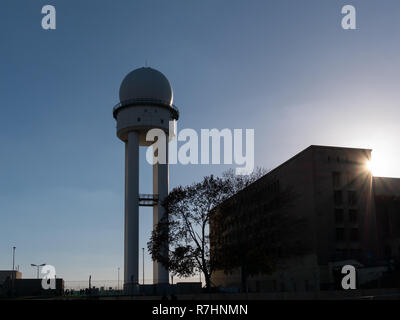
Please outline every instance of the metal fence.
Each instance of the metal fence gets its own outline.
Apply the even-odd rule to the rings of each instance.
[[[90,284],[91,288],[95,288],[103,291],[112,290],[123,290],[124,281],[122,277],[119,281],[117,279],[113,280],[100,280],[91,278]],[[89,280],[64,280],[64,290],[84,290],[89,288]],[[179,278],[175,277],[170,279],[170,283],[199,281],[199,277],[183,278]],[[139,281],[139,285],[149,285],[153,284],[153,278],[145,278],[144,283],[142,277]]]

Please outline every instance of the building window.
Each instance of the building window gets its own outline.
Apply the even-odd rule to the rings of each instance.
[[[276,180],[273,184],[273,192],[279,192],[280,188],[279,180]]]
[[[332,172],[332,176],[333,186],[335,188],[337,188],[341,186],[341,173],[339,172]]]
[[[358,230],[357,228],[352,228],[350,231],[350,240],[353,241],[358,241],[359,237]]]
[[[260,289],[261,285],[260,287],[260,281],[256,281],[255,285],[256,283],[256,292],[260,292],[261,290]]]
[[[347,183],[348,185],[352,185],[353,183],[353,174],[351,172],[347,172]]]
[[[343,209],[335,209],[335,221],[338,223],[343,222],[344,218],[344,216]]]
[[[351,249],[349,253],[349,258],[358,260],[359,258],[360,260],[361,254],[360,249]]]
[[[391,247],[389,246],[385,246],[384,251],[385,258],[386,257],[391,257]]]
[[[164,122],[163,118],[162,120],[161,118],[161,124],[165,123]]]
[[[140,122],[141,120],[140,116],[139,118],[138,116],[137,121]]]
[[[357,196],[356,191],[348,191],[348,204],[351,205],[355,205],[357,202]]]
[[[342,260],[347,259],[347,250],[343,249],[337,249],[335,255],[335,260]]]
[[[344,241],[345,235],[344,228],[336,228],[336,241]]]
[[[358,220],[358,214],[357,210],[353,209],[350,209],[349,212],[349,221],[352,222],[357,222]]]
[[[343,201],[342,200],[342,191],[340,190],[335,190],[334,193],[334,201],[335,205],[341,205]]]

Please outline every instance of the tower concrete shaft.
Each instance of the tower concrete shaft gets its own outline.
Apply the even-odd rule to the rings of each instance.
[[[164,199],[168,196],[169,182],[169,176],[168,153],[168,143],[166,143],[166,148],[167,164],[161,164],[157,163],[153,165],[153,193],[158,195],[159,200],[157,205],[153,207],[153,229],[154,231],[158,223],[162,218],[166,217],[166,211],[162,205]],[[160,284],[165,284],[169,282],[169,274],[167,269],[163,267],[161,263],[157,262],[153,262],[153,283]],[[163,248],[163,254],[168,255],[168,243],[166,242]]]
[[[135,292],[139,279],[138,266],[139,244],[139,133],[135,131],[130,131],[128,135],[128,140],[125,144],[125,220],[124,263],[124,276],[125,290]]]

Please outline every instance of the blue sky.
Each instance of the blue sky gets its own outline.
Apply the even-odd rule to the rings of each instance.
[[[251,128],[255,129],[255,164],[271,169],[311,144],[374,148],[373,156],[380,163],[375,174],[400,177],[400,168],[395,164],[400,156],[399,139],[398,77],[400,73],[398,1],[275,0],[145,1],[37,1],[3,0],[0,4],[0,109],[0,269],[11,269],[12,245],[17,246],[17,263],[26,278],[35,274],[29,263],[46,263],[54,265],[59,276],[68,280],[97,279],[117,279],[117,266],[123,267],[123,230],[124,146],[116,137],[112,108],[118,101],[118,90],[123,77],[130,71],[145,64],[160,70],[169,78],[174,90],[174,103],[182,110],[177,129],[188,128]],[[183,166],[175,165],[170,168],[170,185],[188,184],[210,173],[218,174],[229,167],[212,165]],[[41,7],[47,4],[53,4],[57,11],[57,30],[47,32],[41,28]],[[353,4],[357,11],[357,30],[343,30],[340,26],[342,5]],[[151,209],[140,209],[140,247],[146,246],[152,223]],[[151,192],[151,169],[141,150],[141,192]],[[152,276],[150,257],[146,254],[145,278],[150,281]]]

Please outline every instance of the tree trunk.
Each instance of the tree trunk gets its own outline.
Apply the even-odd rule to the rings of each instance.
[[[211,288],[211,280],[210,275],[206,274],[204,274],[205,278],[206,286],[206,291],[209,292],[210,292]]]

